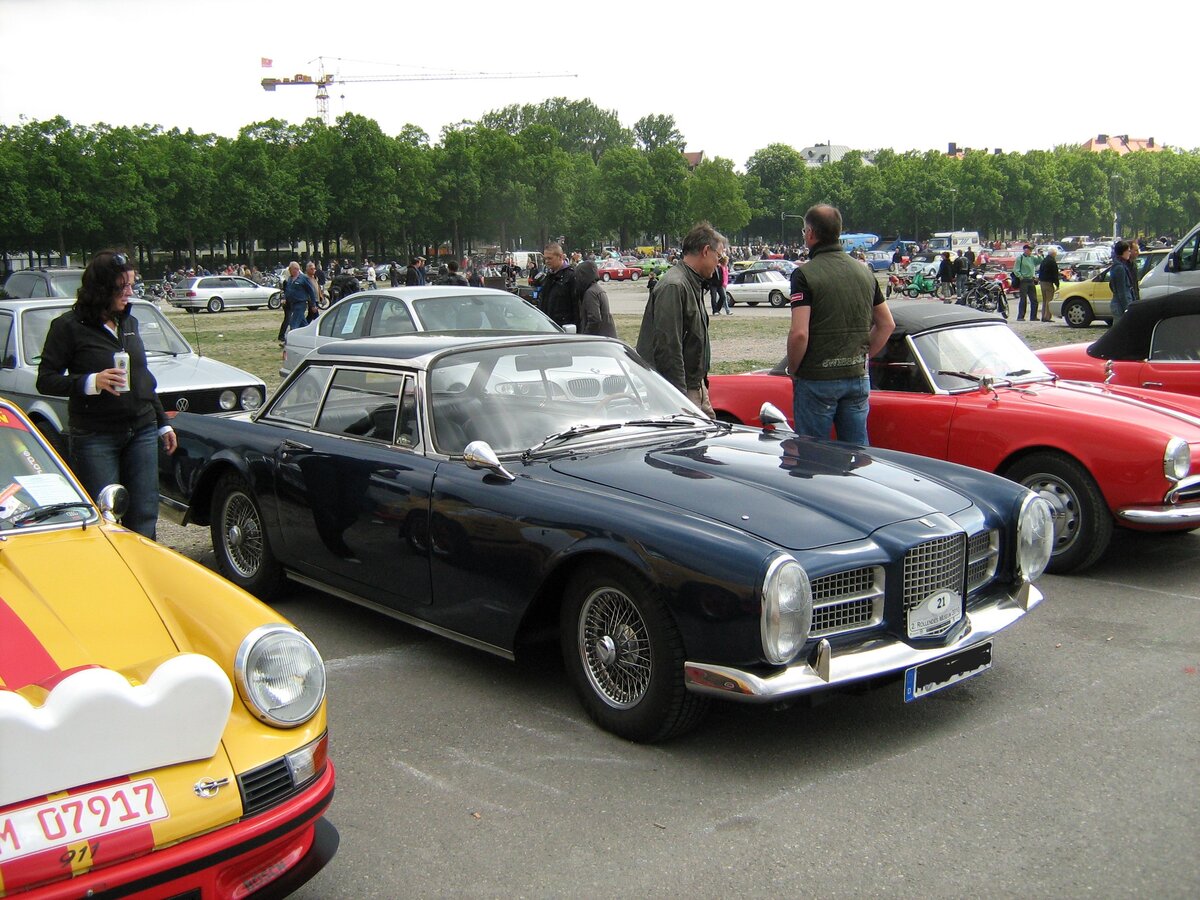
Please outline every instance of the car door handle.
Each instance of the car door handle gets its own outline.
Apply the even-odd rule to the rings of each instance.
[[[285,439],[281,446],[281,455],[287,456],[293,453],[307,453],[313,451],[313,447],[303,443],[289,439]]]
[[[1163,387],[1163,382],[1148,381],[1142,383],[1143,387],[1153,388],[1158,387]]]

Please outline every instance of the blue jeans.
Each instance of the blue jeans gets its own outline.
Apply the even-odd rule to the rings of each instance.
[[[956,295],[960,298],[964,296],[967,290],[968,275],[964,273],[956,273]]]
[[[793,414],[796,433],[829,440],[831,429],[836,426],[837,440],[868,446],[867,425],[870,385],[867,376],[827,380],[793,379]]]
[[[102,488],[109,484],[120,483],[128,490],[130,503],[122,522],[127,528],[151,539],[155,539],[158,508],[158,428],[153,424],[141,428],[110,432],[86,431],[72,428],[69,437],[71,466],[91,497],[95,500]]]
[[[287,311],[287,329],[303,328],[307,323],[307,316],[308,306],[307,301],[289,301]]]

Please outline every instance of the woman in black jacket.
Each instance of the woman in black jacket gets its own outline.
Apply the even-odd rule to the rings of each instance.
[[[122,483],[129,492],[130,506],[123,520],[126,527],[153,540],[155,536],[158,505],[157,444],[160,437],[168,454],[176,449],[176,435],[167,422],[135,320],[129,308],[134,277],[133,267],[123,254],[105,250],[93,257],[85,270],[74,307],[51,322],[39,365],[37,388],[43,394],[68,397],[70,461],[73,469],[93,499],[106,484]]]

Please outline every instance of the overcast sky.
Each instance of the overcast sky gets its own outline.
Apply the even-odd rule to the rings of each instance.
[[[348,110],[375,118],[389,135],[414,122],[437,141],[442,127],[512,103],[536,103],[548,97],[589,98],[628,126],[647,113],[672,113],[690,149],[732,159],[740,170],[754,151],[776,141],[802,147],[826,141],[862,149],[945,150],[949,141],[968,147],[1025,151],[1081,142],[1100,133],[1131,135],[1186,149],[1200,148],[1200,120],[1188,101],[1196,74],[1194,51],[1200,8],[1196,0],[1164,0],[1140,6],[1125,4],[1124,23],[1112,21],[1110,5],[1073,2],[944,4],[775,2],[600,5],[500,0],[421,4],[394,0],[0,0],[0,124],[63,115],[74,123],[153,124],[233,136],[245,124],[277,116],[296,123],[316,113],[315,87],[287,87],[265,93],[260,78],[318,74],[317,56],[342,76],[455,71],[573,73],[577,78],[332,85],[330,117]]]

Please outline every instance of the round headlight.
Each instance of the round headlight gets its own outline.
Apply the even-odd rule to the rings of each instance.
[[[1164,455],[1164,473],[1167,478],[1173,481],[1180,481],[1189,474],[1191,466],[1191,451],[1188,442],[1178,437],[1173,437],[1167,443]]]
[[[248,410],[255,410],[262,404],[262,394],[258,388],[254,387],[247,387],[242,390],[241,395],[241,404],[243,409]]]
[[[1054,526],[1052,510],[1048,502],[1030,492],[1022,499],[1017,528],[1016,563],[1018,576],[1031,582],[1042,575],[1051,557],[1054,544]]]
[[[806,642],[812,625],[813,603],[811,583],[804,569],[794,558],[779,552],[769,563],[762,589],[761,634],[764,653],[770,664],[786,665],[794,659]]]
[[[237,402],[237,394],[232,390],[223,390],[219,397],[219,405],[223,411],[230,411],[236,408]]]
[[[235,657],[235,675],[240,696],[258,719],[278,727],[293,727],[303,724],[316,713],[325,695],[326,677],[322,658],[310,640],[294,628],[280,624],[258,627],[244,639]]]

